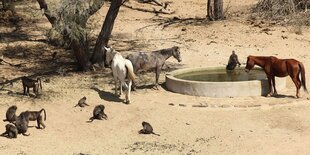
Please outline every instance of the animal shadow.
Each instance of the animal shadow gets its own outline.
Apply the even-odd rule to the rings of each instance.
[[[93,87],[91,89],[95,90],[99,95],[100,98],[107,101],[118,102],[123,102],[124,104],[124,100],[120,99],[119,97],[114,94],[113,93],[98,89],[99,88]]]
[[[279,94],[275,95],[272,95],[272,97],[279,98],[294,98],[296,97],[292,95],[288,95]]]

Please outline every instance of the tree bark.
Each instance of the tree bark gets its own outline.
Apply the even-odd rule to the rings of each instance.
[[[214,0],[214,16],[215,20],[219,20],[224,18],[223,13],[223,0]]]
[[[91,67],[91,64],[86,55],[84,49],[81,45],[80,42],[76,40],[72,40],[70,46],[73,51],[78,63],[81,68],[81,70],[85,71],[89,71]]]
[[[211,3],[211,0],[207,0],[207,16],[209,19],[209,20],[213,21],[214,19],[213,11]]]
[[[119,9],[123,2],[122,0],[113,0],[105,18],[104,23],[102,27],[101,31],[96,41],[96,43],[93,54],[92,53],[91,61],[93,64],[98,63],[103,66],[103,65],[107,64],[105,62],[105,51],[104,46],[108,46],[107,45],[113,29],[114,23],[119,11]]]

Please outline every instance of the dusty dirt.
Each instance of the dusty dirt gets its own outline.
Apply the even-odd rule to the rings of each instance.
[[[188,96],[170,92],[162,88],[155,90],[149,88],[155,79],[153,72],[141,76],[140,89],[132,93],[132,103],[128,105],[122,103],[124,96],[119,98],[113,95],[113,83],[109,69],[102,71],[83,73],[69,72],[64,75],[55,74],[41,76],[44,81],[51,80],[43,83],[43,93],[37,98],[29,97],[21,95],[22,91],[21,82],[17,81],[11,86],[7,86],[0,90],[0,113],[3,118],[8,107],[12,105],[18,105],[17,113],[27,110],[38,110],[45,107],[47,114],[46,129],[40,130],[35,128],[36,122],[30,122],[29,137],[18,135],[17,139],[0,138],[0,154],[136,154],[310,154],[310,116],[309,95],[302,91],[302,98],[298,99],[292,98],[295,94],[295,87],[291,80],[287,77],[287,88],[279,92],[282,97],[252,97],[218,98]],[[283,58],[293,58],[302,61],[306,69],[306,78],[309,86],[310,72],[309,73],[310,27],[283,26],[267,22],[254,21],[254,25],[248,20],[249,10],[257,1],[251,0],[231,1],[228,19],[223,21],[169,26],[164,29],[156,24],[173,17],[186,18],[190,17],[205,18],[206,0],[173,0],[170,7],[177,12],[172,15],[155,16],[151,13],[144,13],[126,8],[122,8],[115,24],[111,45],[125,55],[131,52],[140,51],[150,51],[175,46],[180,46],[183,60],[180,64],[173,58],[169,59],[165,68],[169,69],[206,66],[225,66],[232,50],[236,51],[241,62],[245,63],[247,55],[271,55]],[[24,75],[28,75],[73,64],[70,52],[47,44],[43,35],[50,26],[45,18],[38,13],[30,14],[32,8],[39,7],[34,3],[32,7],[24,7],[20,10],[29,13],[22,15],[29,20],[23,20],[18,28],[2,25],[0,29],[0,51],[6,60],[15,64],[23,63],[21,67],[13,67],[6,64],[0,65],[1,80],[6,79],[13,79]],[[109,118],[103,121],[86,122],[91,116],[93,107],[98,104],[104,104]],[[106,4],[92,20],[94,28],[93,35],[97,36],[108,7]],[[138,135],[142,121],[150,122],[153,126],[155,132],[162,136],[148,135]],[[82,96],[87,96],[87,103],[92,106],[82,108],[72,108]],[[52,52],[58,52],[57,61],[50,61]],[[6,123],[0,121],[0,131],[3,131]],[[160,78],[160,83],[164,82],[165,71]],[[208,106],[203,108],[192,107],[199,104]]]

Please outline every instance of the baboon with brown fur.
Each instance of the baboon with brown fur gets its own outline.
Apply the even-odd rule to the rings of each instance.
[[[24,90],[23,94],[26,95],[26,88],[27,90],[27,95],[29,95],[29,88],[33,88],[33,91],[37,96],[39,92],[38,93],[39,87],[40,87],[42,91],[42,86],[41,79],[39,78],[36,79],[38,80],[31,79],[25,76],[24,76],[20,79],[22,79],[23,90]]]
[[[90,118],[90,122],[91,122],[95,119],[100,119],[98,120],[107,119],[108,117],[104,112],[105,106],[101,104],[99,105],[98,105],[94,108],[93,113],[93,117]]]
[[[28,136],[31,134],[26,134],[27,130],[28,130],[29,118],[29,113],[23,112],[17,117],[17,118],[15,122],[14,123],[17,129],[18,133],[20,133],[24,135],[24,136]]]
[[[44,123],[43,122],[43,117],[42,112],[44,112],[44,121],[46,121],[46,113],[45,109],[42,108],[40,111],[26,111],[25,113],[28,115],[29,121],[37,121],[37,128],[40,129],[44,129],[46,127]],[[40,127],[41,124],[43,128]]]
[[[6,130],[6,131],[0,135],[1,136],[3,136],[11,139],[12,138],[17,138],[18,131],[15,125],[13,124],[8,124],[5,126]]]
[[[79,106],[82,107],[89,106],[86,102],[86,97],[85,96],[78,101],[78,102],[79,103],[74,106],[75,107]]]
[[[17,106],[13,105],[14,106],[9,107],[6,113],[6,119],[5,119],[2,121],[7,121],[11,123],[13,123],[16,119],[17,116],[16,115]]]
[[[142,128],[139,132],[139,134],[153,134],[159,136],[160,136],[160,135],[153,132],[153,129],[151,125],[147,122],[142,121],[144,122],[142,122],[143,130]]]

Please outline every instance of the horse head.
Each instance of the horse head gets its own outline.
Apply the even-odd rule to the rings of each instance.
[[[179,47],[178,46],[175,46],[174,45],[173,50],[172,54],[174,58],[178,60],[178,62],[181,62],[182,60],[181,55],[179,49]]]
[[[111,64],[113,57],[113,53],[114,49],[111,47],[104,47],[104,48],[106,51],[106,56],[105,61],[107,65],[111,65]]]
[[[246,68],[245,66],[245,71],[248,72],[252,69],[254,68],[255,63],[253,59],[253,57],[249,56],[247,58]]]

